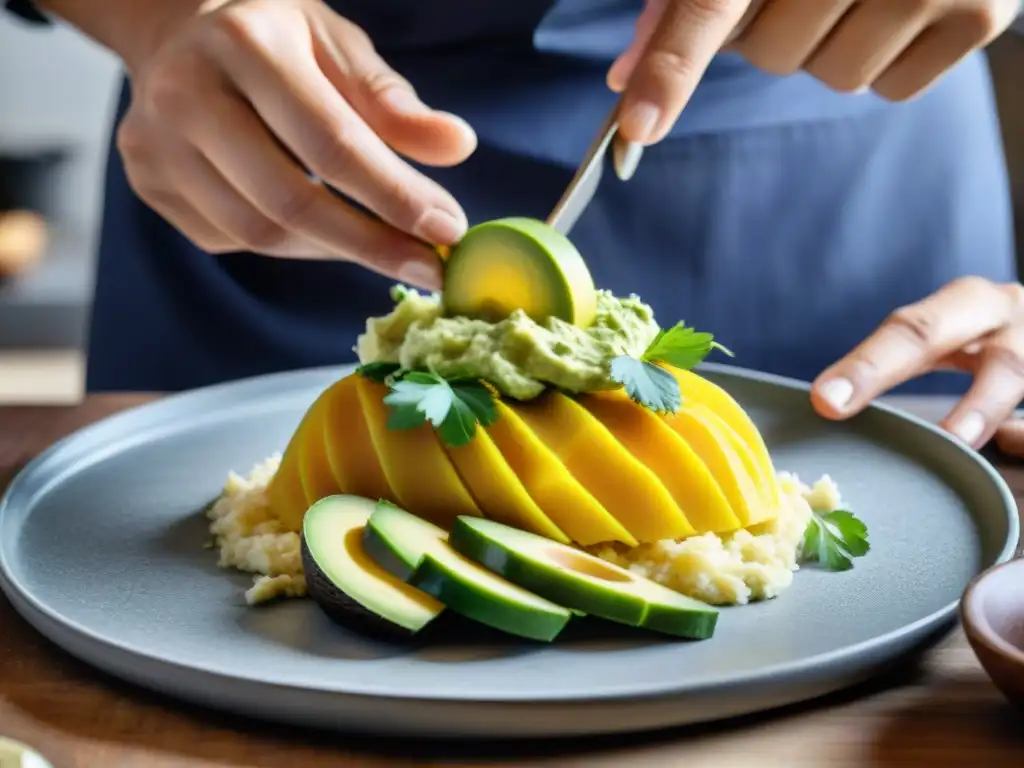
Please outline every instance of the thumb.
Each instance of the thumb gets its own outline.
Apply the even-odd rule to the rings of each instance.
[[[411,84],[387,64],[378,53],[366,33],[350,22],[325,8],[325,18],[321,19],[320,29],[314,28],[314,39],[321,68],[325,75],[379,137],[396,151],[417,162],[432,166],[446,166],[458,164],[471,155],[477,144],[476,134],[466,121],[453,114],[432,109],[420,100]]]

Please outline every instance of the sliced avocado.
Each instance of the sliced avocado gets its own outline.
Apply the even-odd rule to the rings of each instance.
[[[434,526],[389,503],[379,503],[370,518],[367,527],[367,546],[375,558],[382,547],[390,551],[392,558],[382,557],[382,563],[386,561],[400,572],[411,570],[408,576],[409,584],[438,599],[453,611],[487,626],[518,636],[541,641],[551,641],[561,632],[571,618],[572,612],[509,582],[452,549],[445,539],[431,530]]]
[[[411,586],[383,568],[366,553],[362,544],[363,530],[377,505],[374,500],[350,495],[331,495],[310,506],[304,518],[301,537],[301,554],[309,595],[331,618],[350,628],[380,637],[397,638],[409,637],[430,624],[444,609],[444,605],[429,595]]]
[[[421,561],[425,553],[445,545],[449,533],[430,522],[408,512],[385,500],[379,500],[366,525],[363,541],[365,550],[381,566],[398,578],[407,581]]]
[[[468,517],[458,517],[449,536],[450,547],[520,586],[559,604],[603,618],[672,635],[697,639],[711,638],[716,625],[718,610],[578,549],[493,521]]]
[[[504,319],[519,308],[539,324],[553,316],[583,329],[592,323],[596,313],[596,292],[593,280],[580,253],[568,238],[543,222],[531,218],[510,217],[481,223],[471,228],[451,252],[446,262],[443,293],[446,310],[450,315],[479,318],[494,322]]]

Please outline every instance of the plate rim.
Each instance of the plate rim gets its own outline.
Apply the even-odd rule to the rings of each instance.
[[[561,693],[488,696],[487,691],[477,691],[471,695],[422,696],[375,690],[365,684],[340,683],[336,688],[270,680],[265,675],[228,672],[196,662],[182,663],[94,631],[60,614],[25,590],[13,576],[0,547],[0,587],[19,614],[42,633],[36,622],[25,612],[34,613],[91,643],[103,645],[133,660],[201,674],[225,681],[240,681],[304,692],[379,700],[433,704],[479,703],[484,704],[570,704],[646,700],[682,695],[719,694],[739,687],[779,683],[816,669],[829,669],[875,657],[886,649],[936,630],[957,616],[960,597],[925,616],[886,633],[822,653],[700,683],[669,679],[641,686],[625,683],[588,694]],[[211,397],[226,392],[267,389],[263,396],[282,395],[281,385],[309,378],[311,382],[323,378],[326,383],[355,369],[354,364],[312,367],[252,376],[159,396],[156,400],[129,407],[76,430],[59,439],[27,463],[12,479],[0,500],[0,521],[21,487],[32,479],[38,468],[68,446],[122,419],[128,420],[142,412]],[[1020,522],[1016,501],[1006,481],[984,457],[929,421],[891,405],[875,401],[865,409],[889,414],[895,418],[915,425],[951,445],[979,468],[1000,494],[1007,535],[999,552],[980,572],[1012,559],[1020,536]],[[695,369],[797,391],[810,392],[811,384],[792,378],[724,364],[705,363]]]

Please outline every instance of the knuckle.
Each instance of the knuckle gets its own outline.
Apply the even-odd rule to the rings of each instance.
[[[177,67],[170,66],[158,69],[150,73],[146,79],[144,90],[144,100],[148,110],[159,116],[160,120],[175,124],[179,124],[189,119],[195,109],[196,99],[196,91],[190,78],[186,77]]]
[[[992,3],[981,3],[976,6],[964,9],[959,15],[960,32],[967,38],[971,39],[977,44],[995,37],[1001,30],[1002,25],[1000,17]]]
[[[992,293],[993,284],[985,278],[975,275],[965,275],[957,278],[950,283],[950,287],[959,291],[977,293]]]
[[[284,190],[270,201],[269,208],[270,220],[282,234],[287,230],[302,229],[317,199],[318,187],[311,183]],[[281,238],[277,237],[272,244],[276,245],[280,243]]]
[[[123,120],[117,130],[115,137],[115,143],[118,153],[126,160],[134,159],[143,155],[147,142],[146,132],[142,126],[130,116]]]
[[[644,65],[649,72],[659,79],[670,81],[688,79],[697,75],[697,64],[693,58],[680,52],[668,49],[659,49],[650,52],[647,56]]]
[[[938,337],[939,325],[940,320],[936,313],[921,303],[902,306],[891,313],[885,322],[888,327],[902,334],[919,347],[926,348],[931,347]]]
[[[257,252],[272,251],[287,239],[287,233],[284,227],[277,222],[267,217],[255,214],[240,222],[239,230],[237,238],[241,244],[250,251]]]
[[[310,136],[305,154],[301,159],[311,173],[324,179],[335,180],[346,178],[352,175],[356,158],[348,140],[351,130],[349,126],[343,123],[337,126],[322,124],[309,126]]]
[[[394,71],[386,69],[374,69],[363,73],[363,87],[367,95],[372,99],[376,99],[386,92],[396,88],[413,91],[411,84]]]
[[[925,17],[934,12],[938,3],[934,0],[900,0],[901,4],[900,8],[900,12],[905,17]]]
[[[423,195],[418,194],[414,186],[403,179],[394,179],[389,181],[383,190],[388,211],[388,218],[397,226],[408,231],[412,229],[418,223],[429,207]]]
[[[1024,286],[1019,282],[1014,282],[1003,285],[1002,287],[1008,298],[1015,313],[1020,313],[1024,308]]]
[[[727,16],[731,18],[736,16],[736,22],[740,21],[736,10],[737,4],[731,0],[689,0],[687,4],[694,20],[701,21],[705,21],[722,17]]]
[[[260,36],[259,15],[252,13],[250,8],[243,4],[233,4],[223,9],[215,15],[212,30],[228,44],[246,47],[253,47],[257,45]]]
[[[1018,380],[1024,381],[1024,354],[1014,346],[1006,342],[998,341],[990,344],[985,347],[983,354],[987,362],[995,364]]]

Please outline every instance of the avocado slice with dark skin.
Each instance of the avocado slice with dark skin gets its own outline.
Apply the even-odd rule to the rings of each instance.
[[[523,217],[507,217],[472,226],[445,259],[443,295],[446,311],[449,315],[482,319],[492,322],[504,321],[514,310],[521,309],[536,322],[542,323],[552,316],[582,328],[591,325],[595,318],[597,294],[592,277],[580,253],[567,237],[542,221]]]
[[[712,607],[580,550],[491,520],[461,516],[454,523],[448,542],[453,549],[525,589],[561,605],[583,611],[594,616],[679,637],[704,640],[713,636],[719,611]]]
[[[349,495],[333,495],[316,502],[305,514],[301,536],[301,556],[309,595],[326,614],[343,626],[380,639],[397,640],[409,639],[432,623],[444,610],[444,605],[433,597],[411,586],[382,567],[363,548],[363,531],[377,504],[375,500]]]
[[[454,612],[479,623],[512,635],[544,642],[553,641],[569,622],[573,614],[566,608],[516,585],[458,553],[447,542],[447,534],[440,536],[431,530],[436,527],[385,501],[377,505],[367,525],[368,550],[376,554],[380,547],[391,551],[391,566],[407,574],[409,584],[436,598]]]

